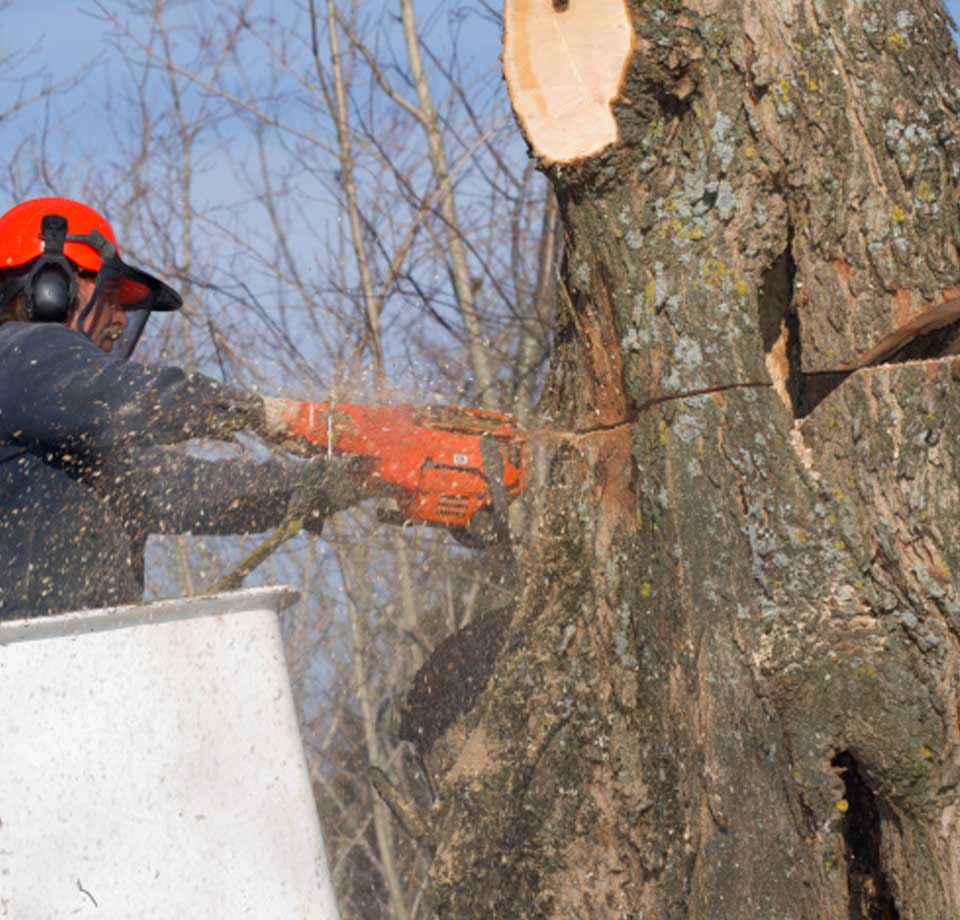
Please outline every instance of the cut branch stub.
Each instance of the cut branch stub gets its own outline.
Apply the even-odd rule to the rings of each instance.
[[[618,127],[611,108],[612,101],[618,96],[633,46],[633,29],[625,0],[505,0],[503,67],[513,108],[535,155],[549,162],[563,163],[593,155],[619,139]]]

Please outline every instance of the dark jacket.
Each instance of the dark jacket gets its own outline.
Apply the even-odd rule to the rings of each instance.
[[[216,462],[195,459],[167,446],[195,437],[228,438],[233,431],[257,427],[263,407],[259,398],[178,368],[152,368],[111,358],[80,333],[59,325],[10,322],[0,326],[0,619],[133,602],[143,597],[145,543],[149,533],[238,533],[263,531],[279,522],[298,477],[297,462],[240,460]]]

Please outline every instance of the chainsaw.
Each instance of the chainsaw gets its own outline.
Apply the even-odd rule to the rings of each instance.
[[[301,402],[287,427],[288,443],[297,453],[325,453],[329,457],[352,458],[351,473],[365,492],[393,500],[397,508],[379,510],[380,520],[397,525],[418,524],[448,528],[456,540],[475,549],[510,539],[505,519],[508,502],[521,494],[526,484],[527,440],[513,416],[491,411],[454,406],[364,405]]]

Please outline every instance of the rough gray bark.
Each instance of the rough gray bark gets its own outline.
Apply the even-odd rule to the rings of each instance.
[[[838,368],[922,307],[954,294],[960,275],[957,246],[959,64],[939,4],[902,0],[745,2],[630,0],[635,50],[617,108],[620,142],[588,161],[549,167],[566,227],[557,337],[545,410],[570,435],[553,463],[548,516],[526,560],[525,589],[484,693],[447,733],[434,811],[433,909],[440,918],[517,918],[953,918],[960,915],[958,656],[960,632],[957,365],[948,358],[866,369],[822,387],[806,372]]]

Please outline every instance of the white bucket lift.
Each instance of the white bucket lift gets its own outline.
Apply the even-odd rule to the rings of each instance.
[[[288,588],[265,588],[0,624],[0,919],[55,920],[70,917],[104,920],[170,920],[249,917],[258,920],[337,920],[337,912],[288,679],[276,614],[297,599]]]

